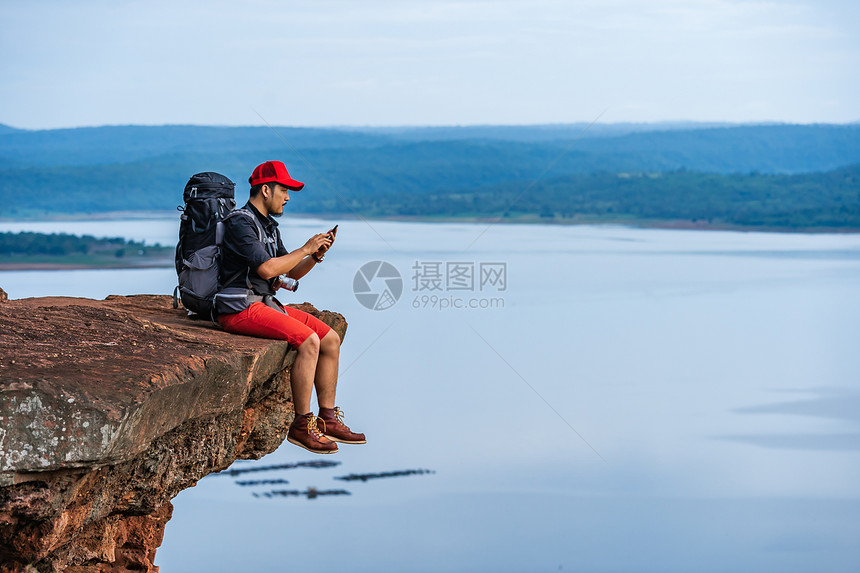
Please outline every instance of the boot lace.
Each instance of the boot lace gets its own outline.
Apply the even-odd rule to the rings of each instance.
[[[312,415],[309,417],[307,425],[308,433],[317,439],[321,437],[322,433],[319,429],[317,423],[318,420],[323,422],[325,425],[325,421],[318,417]]]
[[[345,425],[343,422],[344,414],[342,410],[338,407],[335,407],[334,409],[337,422],[341,425]]]
[[[338,406],[334,408],[335,419],[329,420],[332,424],[335,429],[339,427],[346,431],[350,432],[351,431],[347,425],[343,423],[344,413]],[[326,430],[326,425],[327,423],[325,419],[321,417],[317,417],[317,420],[323,424],[322,434],[325,434]]]

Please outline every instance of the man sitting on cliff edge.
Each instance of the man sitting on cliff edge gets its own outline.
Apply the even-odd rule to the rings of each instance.
[[[241,312],[219,315],[218,321],[227,332],[285,340],[299,352],[289,376],[296,415],[288,433],[289,442],[316,453],[335,453],[338,448],[336,442],[355,444],[366,443],[364,434],[352,432],[342,421],[343,413],[335,404],[335,400],[341,340],[337,333],[317,318],[302,311],[281,305],[274,297],[280,274],[298,280],[323,261],[326,252],[334,242],[334,232],[313,235],[302,247],[290,252],[284,248],[275,218],[281,216],[291,191],[300,191],[304,184],[291,178],[284,164],[278,161],[268,161],[257,166],[250,177],[250,199],[243,208],[257,218],[266,236],[262,243],[254,219],[247,216],[233,216],[226,219],[222,251],[221,275],[223,288],[248,288],[265,300],[253,302]],[[318,418],[311,410],[311,394],[315,386],[320,409]]]

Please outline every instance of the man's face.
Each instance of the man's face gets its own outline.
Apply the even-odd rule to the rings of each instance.
[[[266,207],[270,215],[277,217],[283,214],[284,205],[289,201],[289,190],[285,187],[277,183],[272,183],[269,188],[270,192],[269,198],[265,201]]]

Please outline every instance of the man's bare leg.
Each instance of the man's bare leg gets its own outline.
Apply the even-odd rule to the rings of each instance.
[[[317,361],[314,382],[316,388],[318,403],[321,408],[334,408],[335,404],[341,339],[334,330],[330,330],[321,340],[319,346],[319,357]]]
[[[362,444],[367,442],[364,434],[353,432],[342,420],[344,414],[335,407],[335,396],[337,383],[339,355],[341,341],[337,333],[332,330],[321,339],[320,354],[317,366],[315,383],[320,410],[321,427],[326,438],[337,442],[353,444]]]
[[[294,420],[289,429],[287,436],[288,441],[313,452],[322,454],[335,453],[337,449],[337,444],[323,436],[317,425],[317,418],[310,409],[310,404],[319,353],[320,341],[318,336],[314,332],[298,348],[298,355],[293,365],[291,376],[291,387],[296,415]]]
[[[320,353],[320,339],[316,333],[312,333],[298,348],[298,355],[293,365],[290,377],[291,390],[296,414],[299,415],[311,412],[311,396]]]

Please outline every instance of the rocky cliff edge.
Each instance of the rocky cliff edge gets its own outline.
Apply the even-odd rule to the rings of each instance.
[[[235,459],[256,459],[278,448],[294,415],[289,387],[289,373],[296,354],[284,342],[230,335],[211,323],[187,319],[183,310],[173,310],[170,296],[139,295],[127,297],[111,296],[103,301],[75,298],[44,298],[0,301],[0,573],[44,571],[92,572],[157,571],[152,562],[172,511],[171,498],[206,475],[227,468]],[[317,310],[308,303],[296,306],[322,319],[344,337],[347,325],[341,314]]]

